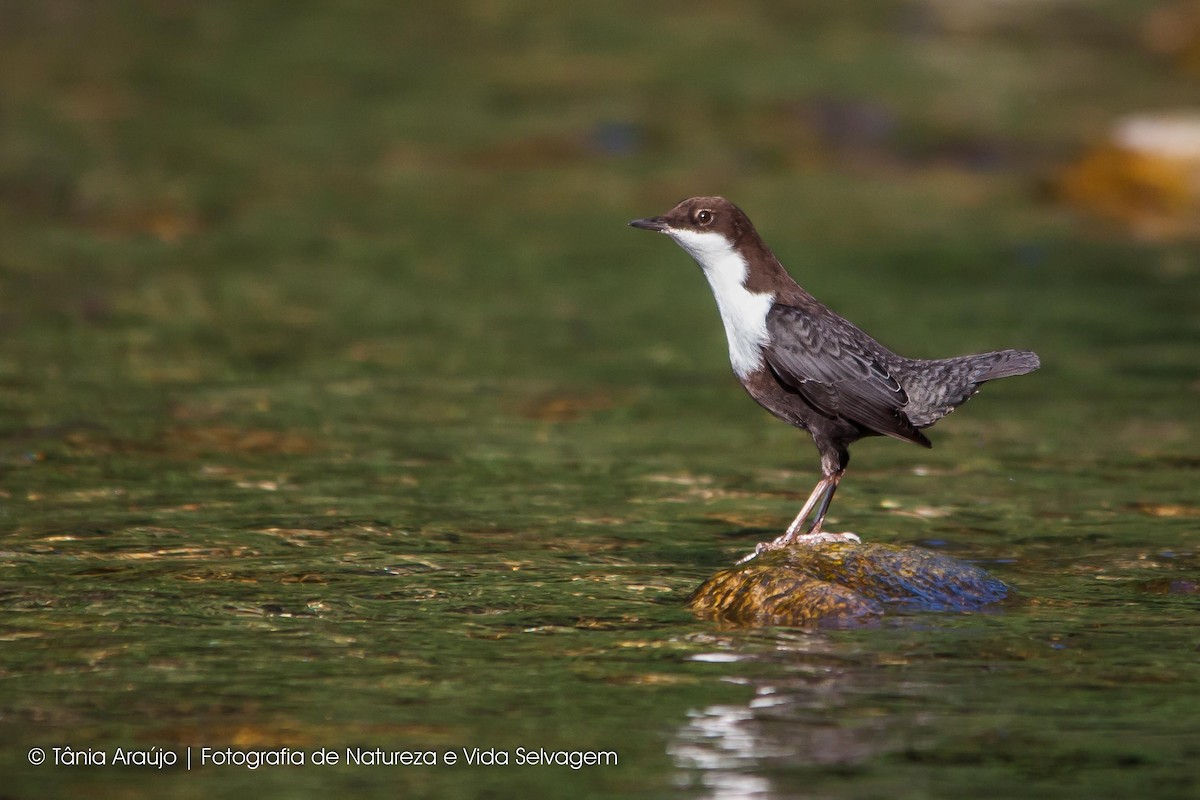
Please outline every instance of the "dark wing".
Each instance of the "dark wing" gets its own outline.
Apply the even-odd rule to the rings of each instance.
[[[907,394],[883,363],[882,347],[842,318],[823,308],[815,312],[776,303],[768,314],[766,321],[770,344],[766,351],[766,360],[780,383],[797,393],[811,406],[826,416],[844,419],[873,432],[928,446],[930,442],[913,425],[906,414]]]

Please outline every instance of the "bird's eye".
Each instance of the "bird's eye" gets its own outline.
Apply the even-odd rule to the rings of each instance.
[[[696,212],[695,219],[696,223],[703,226],[709,225],[713,220],[713,213],[705,208]]]

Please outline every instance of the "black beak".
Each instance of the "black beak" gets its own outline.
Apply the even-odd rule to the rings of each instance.
[[[628,224],[633,227],[658,232],[665,232],[669,226],[662,217],[652,217],[654,218],[637,219],[630,221]]]

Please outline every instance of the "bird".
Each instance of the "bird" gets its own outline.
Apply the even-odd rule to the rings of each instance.
[[[748,394],[775,417],[810,434],[820,457],[821,478],[786,531],[774,540],[760,543],[743,561],[768,551],[832,541],[861,542],[857,534],[822,531],[831,502],[849,463],[849,446],[860,438],[881,435],[929,448],[932,444],[923,431],[970,398],[989,380],[1025,374],[1040,368],[1039,358],[1033,351],[1012,349],[941,359],[911,359],[893,352],[809,294],[790,275],[757,232],[747,214],[724,197],[686,198],[663,216],[631,220],[629,226],[667,235],[696,261],[710,285],[726,335],[732,370]]]

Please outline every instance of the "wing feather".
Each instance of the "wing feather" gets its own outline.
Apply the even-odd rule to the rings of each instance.
[[[832,418],[841,418],[869,431],[929,446],[928,440],[915,428],[905,412],[909,399],[903,387],[887,368],[887,351],[845,320],[822,307],[817,312],[776,303],[766,319],[770,343],[766,352],[766,360],[779,382],[798,394],[817,411]]]

